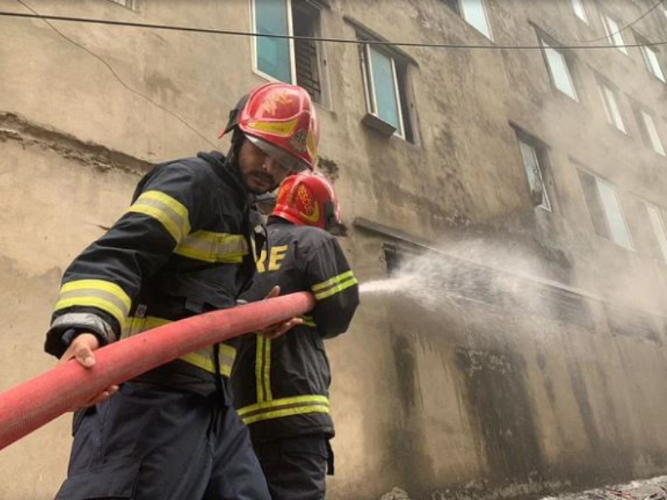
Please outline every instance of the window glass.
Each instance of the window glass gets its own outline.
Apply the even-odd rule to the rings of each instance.
[[[547,42],[542,41],[553,81],[555,86],[561,91],[573,99],[578,101],[575,89],[572,82],[566,60],[563,54],[546,43]]]
[[[667,261],[667,235],[663,219],[658,208],[648,204],[646,205],[652,227],[660,249],[662,255],[666,263]]]
[[[633,248],[630,235],[623,217],[622,211],[615,192],[614,188],[596,178],[599,194],[607,219],[612,238],[615,242],[624,247],[629,249]]]
[[[611,44],[616,46],[619,50],[625,54],[628,54],[627,48],[624,45],[626,44],[620,31],[620,27],[617,22],[613,19],[607,16],[603,16],[603,23],[607,35]]]
[[[401,136],[402,134],[402,126],[398,107],[394,66],[393,59],[369,46],[369,51],[371,63],[371,70],[376,113],[381,119],[395,127]]]
[[[626,133],[626,129],[619,110],[615,92],[605,84],[600,84],[600,90],[606,115],[609,123],[613,125],[622,132]]]
[[[572,3],[575,14],[583,21],[587,23],[588,23],[588,20],[581,0],[572,0]]]
[[[645,128],[654,151],[663,156],[665,156],[665,151],[657,131],[653,118],[649,114],[642,110],[641,112],[642,118],[644,122]]]
[[[285,83],[292,83],[292,72],[290,40],[286,39],[263,37],[256,37],[257,69],[263,73]],[[254,0],[255,11],[255,31],[260,34],[285,35],[289,34],[289,24],[287,0]]]
[[[646,46],[641,47],[647,67],[652,74],[664,82],[666,81],[665,77],[659,62],[656,51],[652,47]]]
[[[488,38],[491,39],[491,34],[483,0],[461,0],[461,7],[464,19],[471,25],[483,34]]]

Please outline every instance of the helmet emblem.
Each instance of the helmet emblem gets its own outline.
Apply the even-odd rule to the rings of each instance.
[[[294,134],[290,140],[290,145],[293,149],[295,151],[299,153],[305,153],[307,146],[307,135],[305,129],[300,129]]]
[[[307,189],[302,184],[297,190],[298,205],[300,205],[299,215],[312,224],[316,224],[320,218],[320,213],[319,204],[313,201]]]
[[[290,102],[290,95],[286,92],[277,92],[267,95],[261,105],[260,112],[268,115],[275,116],[279,106],[291,103]]]

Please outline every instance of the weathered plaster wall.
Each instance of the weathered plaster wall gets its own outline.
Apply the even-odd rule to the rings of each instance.
[[[541,52],[404,49],[418,63],[408,71],[419,127],[419,144],[381,136],[361,123],[365,107],[358,48],[348,44],[325,44],[332,105],[318,108],[322,124],[322,167],[337,174],[336,184],[352,235],[342,243],[361,282],[385,276],[382,243],[388,239],[353,227],[354,217],[363,217],[429,240],[451,242],[484,235],[491,243],[523,249],[540,262],[545,277],[615,300],[664,311],[665,267],[654,261],[649,234],[633,231],[637,252],[628,252],[593,233],[575,169],[575,160],[616,184],[631,227],[646,227],[645,216],[633,205],[635,195],[659,205],[665,196],[664,160],[643,146],[628,106],[628,95],[653,107],[661,118],[658,125],[665,138],[665,85],[649,79],[636,52],[629,58],[614,50],[574,53],[581,103],[572,102],[551,87]],[[436,313],[406,299],[366,299],[349,333],[328,343],[334,375],[332,395],[336,425],[337,476],[329,480],[330,499],[373,499],[399,485],[415,496],[433,493],[497,497],[667,472],[667,432],[661,424],[666,409],[664,328],[652,339],[613,333],[601,302],[592,301],[585,324],[534,314],[505,297],[495,302],[446,302]],[[134,158],[155,162],[212,148],[234,100],[248,88],[265,80],[251,72],[251,43],[247,38],[55,23],[61,32],[107,60],[133,93],[118,82],[100,60],[71,44],[40,21],[0,18],[0,325],[0,391],[53,366],[40,349],[62,271],[71,259],[124,211],[144,164]],[[484,44],[490,43],[438,0],[332,0],[322,11],[323,36],[353,38],[356,32],[344,15],[391,40]],[[55,1],[31,0],[30,5],[42,13],[249,31],[249,1],[139,1],[139,10],[130,11],[105,0]],[[0,499],[51,499],[65,472],[70,427],[66,416],[0,453]],[[598,16],[586,27],[572,15],[568,0],[549,2],[489,1],[494,38],[498,44],[536,44],[535,25],[563,42],[602,36]],[[554,213],[532,208],[511,121],[547,143],[556,196]],[[595,85],[593,69],[611,77],[621,90],[629,138],[607,127]],[[629,22],[642,10],[633,2],[603,2]],[[657,39],[667,37],[667,28],[648,19],[642,29]],[[23,10],[17,2],[0,0],[0,10]],[[202,134],[203,138],[163,108],[175,113]]]

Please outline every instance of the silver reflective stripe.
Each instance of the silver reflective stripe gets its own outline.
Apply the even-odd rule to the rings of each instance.
[[[84,329],[89,328],[93,332],[98,333],[106,337],[107,341],[110,343],[117,340],[116,335],[111,325],[95,314],[89,313],[66,313],[56,318],[51,325],[51,328],[57,328],[61,329],[72,328],[79,328]]]

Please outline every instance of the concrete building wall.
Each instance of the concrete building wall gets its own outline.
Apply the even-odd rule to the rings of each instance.
[[[665,263],[660,261],[642,200],[661,206],[667,192],[664,173],[667,161],[645,145],[630,103],[637,101],[653,111],[659,132],[667,142],[666,84],[648,74],[637,49],[567,50],[579,99],[578,103],[553,88],[542,50],[472,50],[417,47],[395,48],[393,54],[407,65],[408,94],[415,126],[415,143],[382,135],[361,122],[367,113],[359,46],[325,42],[323,48],[330,104],[317,107],[322,124],[321,168],[334,178],[351,236],[342,243],[361,282],[385,277],[387,243],[407,254],[424,251],[424,244],[455,250],[465,260],[428,254],[451,270],[442,279],[482,280],[479,287],[454,299],[441,291],[428,303],[406,295],[366,296],[349,333],[328,343],[334,378],[332,394],[336,424],[337,475],[328,482],[331,499],[372,499],[398,485],[417,497],[439,492],[445,497],[518,495],[667,473],[667,434],[661,423],[665,410]],[[244,37],[51,21],[60,34],[42,21],[0,17],[0,309],[0,392],[47,369],[55,363],[40,351],[63,268],[124,211],[139,175],[152,163],[226,145],[215,139],[237,97],[265,79],[252,71],[252,42]],[[493,43],[440,0],[320,1],[323,37],[353,39],[361,32],[392,40],[478,45],[538,45],[538,31],[565,45],[604,36],[599,12],[612,13],[624,26],[652,7],[645,1],[585,2],[589,25],[575,18],[570,1],[486,0]],[[107,0],[32,1],[29,6],[44,14],[251,32],[250,0],[136,1],[134,11]],[[0,499],[51,498],[64,477],[69,444],[69,417],[63,417],[0,453]],[[634,242],[631,252],[595,233],[576,169],[582,168],[615,185]],[[553,211],[533,207],[514,127],[545,143]],[[628,135],[607,124],[595,81],[600,75],[616,85]],[[667,17],[658,8],[631,29],[649,40],[667,38]],[[0,0],[0,11],[26,12],[18,2]],[[503,271],[537,273],[539,280],[507,278]]]

